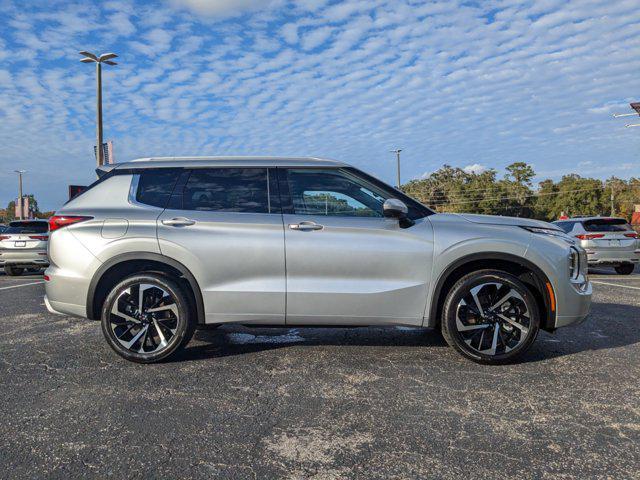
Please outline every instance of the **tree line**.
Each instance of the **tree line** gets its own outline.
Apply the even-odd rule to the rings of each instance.
[[[535,172],[531,166],[523,162],[516,162],[506,167],[504,175],[500,178],[495,168],[476,173],[446,165],[424,178],[410,181],[402,186],[403,191],[438,212],[460,212],[535,218],[548,221],[557,220],[563,214],[570,217],[583,215],[612,215],[624,217],[630,220],[636,204],[640,204],[640,178],[631,178],[627,180],[612,177],[604,181],[575,174],[564,175],[558,182],[548,179],[539,182],[536,189],[533,183]]]

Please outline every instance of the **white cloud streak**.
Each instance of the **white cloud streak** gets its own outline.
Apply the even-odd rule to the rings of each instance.
[[[637,72],[640,66],[640,12],[635,1],[492,0],[474,5],[457,1],[375,0],[171,1],[156,3],[114,0],[86,7],[92,13],[80,15],[72,4],[52,10],[35,4],[17,8],[8,3],[0,4],[5,26],[0,33],[0,159],[31,171],[25,182],[47,209],[63,203],[68,184],[92,181],[94,130],[94,72],[78,62],[77,50],[117,51],[120,65],[104,72],[105,134],[115,141],[118,160],[153,155],[230,154],[315,155],[344,159],[393,182],[394,164],[388,145],[402,146],[403,178],[408,179],[446,163],[468,169],[497,168],[519,160],[531,162],[541,174],[557,176],[571,171],[605,176],[616,170],[630,176],[640,168],[640,136],[610,114],[627,110],[637,91]],[[0,177],[0,202],[8,201],[14,189],[12,177]]]

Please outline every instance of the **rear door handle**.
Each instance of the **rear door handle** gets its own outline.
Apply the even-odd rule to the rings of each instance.
[[[325,226],[318,224],[314,222],[306,221],[304,221],[297,224],[289,224],[289,228],[292,230],[307,231],[318,230],[322,230]]]
[[[164,225],[171,226],[188,226],[192,225],[196,223],[196,221],[188,218],[182,217],[178,217],[166,220],[162,220],[162,224]]]

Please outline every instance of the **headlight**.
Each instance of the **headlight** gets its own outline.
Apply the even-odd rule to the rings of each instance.
[[[554,236],[555,237],[560,238],[565,241],[571,245],[575,245],[575,240],[564,232],[563,231],[550,228],[539,227],[523,226],[520,228],[522,228],[533,233],[544,235]]]
[[[579,253],[575,248],[571,248],[569,256],[569,273],[571,279],[577,279],[580,273],[580,257]]]

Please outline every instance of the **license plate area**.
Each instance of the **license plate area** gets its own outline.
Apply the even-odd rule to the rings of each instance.
[[[611,239],[613,240],[609,240],[609,246],[612,247],[620,247],[621,245],[620,240],[616,239]]]
[[[17,247],[25,247],[26,245],[26,241],[15,241],[14,246]]]

